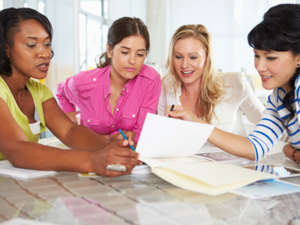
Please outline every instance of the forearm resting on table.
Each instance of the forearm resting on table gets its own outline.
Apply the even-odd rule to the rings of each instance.
[[[74,151],[62,150],[54,147],[46,146],[36,143],[25,141],[18,141],[13,144],[7,151],[3,151],[4,156],[11,162],[13,166],[18,167],[39,170],[69,171],[83,172],[87,172],[91,171],[92,167],[90,163],[91,152],[87,151]]]
[[[212,133],[208,139],[208,141],[217,147],[229,153],[240,157],[247,158],[251,160],[255,160],[255,154],[253,146],[249,140],[246,137],[226,132],[221,130],[215,127]]]

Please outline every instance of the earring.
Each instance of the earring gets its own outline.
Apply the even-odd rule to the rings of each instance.
[[[298,62],[297,65],[298,68],[300,66]]]
[[[9,59],[10,57],[10,52],[8,51],[6,51],[6,54]]]

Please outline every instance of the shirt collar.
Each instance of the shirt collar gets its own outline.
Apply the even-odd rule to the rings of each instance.
[[[110,79],[111,65],[109,65],[106,71],[105,71],[103,84],[103,88],[104,92],[103,91],[104,97],[104,99],[108,98],[111,94],[110,85],[111,82]],[[125,85],[122,90],[121,95],[127,94],[132,89],[137,78],[137,77],[141,75],[141,71],[140,73],[138,73],[136,77],[128,81]]]
[[[103,93],[104,97],[103,95],[104,99],[105,99],[110,96],[111,93],[110,88],[110,76],[111,66],[109,66],[111,65],[107,66],[107,70],[105,72],[102,87],[103,85],[103,91],[104,89]]]

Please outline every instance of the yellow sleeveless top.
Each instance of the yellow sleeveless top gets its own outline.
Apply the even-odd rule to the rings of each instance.
[[[31,130],[29,124],[28,119],[19,108],[9,88],[0,75],[0,97],[6,102],[11,113],[13,117],[18,124],[26,135],[28,141],[33,142],[38,142],[39,137],[40,133],[34,135]],[[49,99],[53,97],[53,95],[49,88],[43,84],[39,82],[29,79],[26,85],[32,96],[34,101],[35,106],[41,122],[40,124],[41,128],[41,132],[45,131],[46,127],[43,110],[42,103]],[[0,160],[6,159],[1,153],[1,148],[0,150]]]

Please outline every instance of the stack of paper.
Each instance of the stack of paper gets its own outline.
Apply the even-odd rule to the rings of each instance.
[[[218,162],[212,162],[194,155],[202,146],[207,140],[213,129],[213,126],[174,119],[151,114],[148,114],[143,127],[137,148],[140,155],[140,159],[152,168],[152,172],[169,182],[179,187],[193,191],[211,195],[217,195],[225,193],[259,180],[274,178],[275,175],[257,172],[236,166]]]
[[[7,160],[3,160],[5,161],[0,161],[0,175],[2,175],[15,178],[18,179],[25,180],[29,179],[38,178],[55,174],[57,172],[53,171],[47,171],[35,170],[27,169],[17,168],[11,165],[11,163]]]

